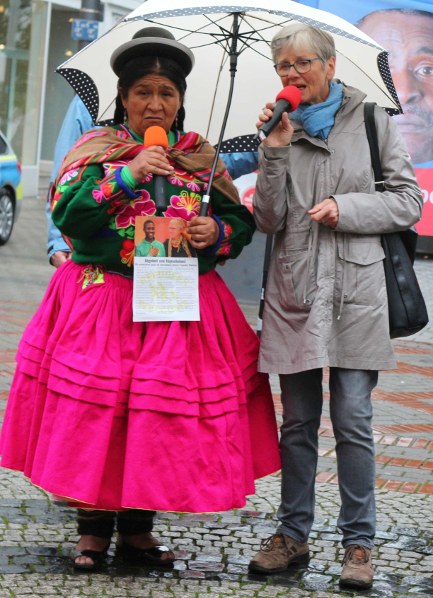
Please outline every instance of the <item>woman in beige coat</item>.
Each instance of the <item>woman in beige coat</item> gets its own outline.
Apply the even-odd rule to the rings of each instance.
[[[329,367],[330,411],[336,442],[339,484],[342,504],[338,521],[345,553],[340,584],[366,588],[372,586],[373,574],[371,555],[375,533],[375,469],[371,393],[377,383],[378,370],[395,368],[395,362],[389,335],[381,233],[405,229],[420,219],[423,199],[408,156],[394,122],[382,109],[376,107],[375,114],[385,186],[385,192],[376,192],[364,119],[365,94],[334,79],[336,56],[332,36],[307,25],[288,25],[271,42],[275,67],[284,86],[295,85],[301,92],[301,105],[290,117],[286,114],[259,147],[259,172],[253,206],[258,229],[276,236],[267,284],[259,367],[261,371],[279,374],[284,415],[280,444],[283,466],[281,503],[278,514],[280,524],[275,535],[263,541],[261,549],[250,562],[250,571],[270,573],[283,570],[293,563],[308,560],[309,550],[307,541],[314,519],[314,487],[318,450],[318,435],[323,399],[322,383],[323,367]],[[269,103],[260,115],[258,126],[270,119],[275,104]]]

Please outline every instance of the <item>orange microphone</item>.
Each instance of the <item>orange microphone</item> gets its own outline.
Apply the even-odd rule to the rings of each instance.
[[[168,137],[166,132],[162,126],[151,126],[144,132],[144,147],[159,146],[164,148],[168,147]],[[166,181],[165,177],[161,175],[153,175],[154,183],[154,190],[156,213],[159,215],[164,212],[167,206],[166,201],[166,193],[165,189]]]
[[[155,146],[168,147],[168,137],[166,132],[164,128],[160,126],[151,126],[146,129],[144,136],[144,146],[147,147],[155,145]]]

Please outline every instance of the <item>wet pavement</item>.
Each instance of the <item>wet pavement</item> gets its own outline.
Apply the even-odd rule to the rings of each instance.
[[[172,572],[128,566],[116,554],[113,542],[105,567],[94,575],[74,573],[67,555],[77,539],[73,511],[52,501],[44,492],[28,483],[21,474],[0,469],[0,598],[60,596],[113,597],[196,597],[211,596],[260,597],[305,596],[321,598],[334,596],[411,597],[433,596],[433,325],[429,327],[412,337],[395,341],[398,370],[381,373],[374,395],[374,428],[376,444],[378,531],[374,559],[376,574],[373,589],[361,592],[339,590],[338,582],[342,554],[341,537],[336,526],[339,502],[333,435],[326,400],[320,431],[320,454],[317,477],[316,520],[310,540],[312,557],[308,566],[271,576],[252,575],[246,570],[250,557],[259,548],[260,540],[275,531],[280,481],[278,473],[258,481],[256,495],[249,497],[245,509],[222,513],[183,515],[172,513],[159,513],[155,532],[175,551],[177,559]],[[45,226],[42,199],[27,200],[11,241],[0,250],[0,414],[4,411],[14,367],[14,355],[21,332],[38,305],[53,270],[45,260]],[[416,266],[420,283],[433,315],[433,259],[417,259]],[[243,309],[252,325],[256,325],[257,305],[243,303]],[[281,420],[277,380],[272,378],[277,416]]]

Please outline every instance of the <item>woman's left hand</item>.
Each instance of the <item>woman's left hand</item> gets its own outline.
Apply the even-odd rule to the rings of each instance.
[[[317,204],[311,209],[308,212],[312,220],[333,228],[337,226],[339,219],[339,214],[337,202],[332,198],[328,198]]]
[[[212,217],[206,216],[196,216],[189,221],[188,226],[188,232],[191,236],[190,244],[197,249],[203,249],[212,245],[215,244],[219,236],[219,228],[217,222]]]

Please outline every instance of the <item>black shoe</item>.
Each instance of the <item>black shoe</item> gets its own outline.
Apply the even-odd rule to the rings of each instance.
[[[135,547],[122,540],[116,546],[116,554],[122,557],[124,560],[135,564],[161,567],[166,568],[173,568],[175,559],[175,555],[168,547],[161,545],[143,549]]]
[[[73,566],[76,571],[85,571],[90,572],[99,570],[106,559],[109,546],[109,543],[106,548],[102,551],[97,551],[88,549],[86,550],[79,550],[75,548],[71,550],[70,556],[73,561]],[[89,558],[94,562],[91,563],[77,563],[76,560],[81,556]]]

